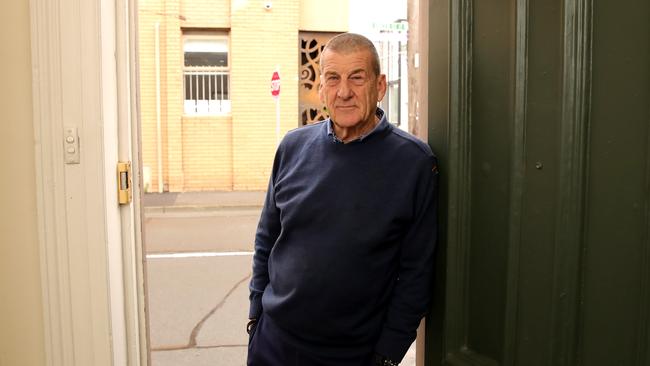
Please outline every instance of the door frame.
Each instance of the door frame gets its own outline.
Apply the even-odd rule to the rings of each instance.
[[[146,304],[145,264],[142,235],[142,186],[141,169],[137,61],[137,0],[30,0],[33,102],[36,160],[37,206],[46,366],[114,365],[144,366],[149,364]],[[436,99],[437,87],[446,83],[445,79],[432,83],[430,68],[443,66],[450,60],[431,49],[430,20],[440,6],[417,0],[420,16],[419,38],[421,42],[421,80],[430,80],[421,89],[419,136],[445,151],[446,145],[437,146],[447,135],[429,120],[436,120],[435,109],[447,112],[446,99]],[[133,200],[128,206],[117,204],[117,161],[132,162]],[[424,364],[424,353],[431,354],[436,347],[436,324],[443,311],[436,304],[427,326],[427,338],[425,343],[423,327],[418,331],[417,364]],[[81,164],[65,164],[64,134],[67,127],[76,128],[79,133]]]
[[[137,102],[132,90],[136,90],[134,36],[135,2],[127,0],[30,0],[33,103],[33,119],[35,138],[37,206],[46,364],[50,366],[103,365],[147,365],[147,345],[140,212],[140,188],[138,143]],[[117,201],[117,161],[131,161],[133,165],[133,203],[120,206]],[[80,162],[76,164],[66,164],[65,139],[70,129],[76,129]]]

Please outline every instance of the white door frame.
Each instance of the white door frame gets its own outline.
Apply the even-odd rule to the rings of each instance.
[[[141,189],[137,90],[136,31],[137,0],[30,0],[33,96],[40,261],[43,301],[45,353],[48,366],[92,366],[114,365],[145,366],[149,364],[148,339],[145,310],[144,267],[141,232]],[[132,161],[134,203],[118,206],[116,168],[117,161]],[[64,136],[67,127],[77,128],[80,145],[80,164],[66,164]],[[418,365],[423,364],[423,333],[421,329],[418,347]],[[419,1],[421,15],[424,19],[428,12],[427,1]],[[427,39],[428,29],[423,25],[419,31],[421,39]],[[426,131],[426,117],[422,117],[421,133]],[[423,49],[421,54],[425,66],[427,52]]]
[[[48,366],[125,365],[147,365],[147,345],[144,309],[144,275],[141,238],[139,176],[133,176],[134,203],[122,206],[117,203],[116,162],[122,160],[132,161],[135,174],[139,171],[138,141],[137,104],[130,90],[136,90],[134,39],[134,3],[128,0],[30,0],[34,121],[39,239],[44,320],[45,353]],[[79,164],[67,164],[67,147],[75,147],[79,152]],[[78,130],[74,141],[71,145],[64,142],[69,128]]]

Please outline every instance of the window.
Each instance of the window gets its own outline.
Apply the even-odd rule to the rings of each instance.
[[[230,99],[228,38],[226,34],[208,33],[188,33],[184,34],[183,40],[184,62],[184,114],[189,115],[210,115],[230,113],[231,109]]]
[[[384,38],[378,42],[378,52],[380,56],[381,69],[386,74],[387,82],[387,91],[385,96],[380,105],[387,115],[388,121],[398,126],[400,126],[408,116],[402,109],[406,110],[405,104],[408,92],[406,83],[407,79],[405,74],[407,65],[406,54],[406,43],[400,38],[387,34]],[[396,25],[401,23],[392,23]]]

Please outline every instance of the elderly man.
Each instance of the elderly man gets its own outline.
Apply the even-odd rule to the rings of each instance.
[[[377,52],[372,43],[363,36],[347,33],[332,38],[325,47],[320,59],[321,75],[319,94],[329,116],[327,120],[289,132],[277,149],[265,203],[256,234],[250,295],[248,366],[349,366],[398,365],[415,337],[418,324],[428,308],[431,294],[436,227],[437,177],[436,159],[426,144],[390,124],[377,104],[384,97],[387,87],[385,75],[381,74]]]

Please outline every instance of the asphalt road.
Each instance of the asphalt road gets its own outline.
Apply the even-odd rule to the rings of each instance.
[[[245,365],[248,338],[245,329],[248,307],[248,282],[250,278],[254,235],[261,208],[231,208],[210,210],[154,212],[146,213],[144,221],[144,237],[147,256],[146,270],[150,344],[152,366],[238,366]],[[401,365],[408,366],[416,365],[413,346]]]
[[[230,208],[214,210],[180,211],[146,213],[144,221],[144,238],[147,257],[147,283],[150,344],[152,366],[234,366],[245,365],[248,338],[245,329],[248,306],[248,282],[250,278],[254,234],[261,210],[257,208],[235,209]]]
[[[145,250],[148,253],[190,252],[218,251],[222,252],[237,251],[252,251],[255,232],[262,208],[250,208],[248,209],[228,209],[172,212],[164,213],[150,213],[145,216],[144,232]]]

